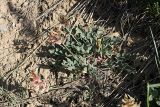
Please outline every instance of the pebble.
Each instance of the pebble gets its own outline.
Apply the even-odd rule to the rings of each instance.
[[[3,18],[0,18],[0,32],[5,32],[9,30],[7,21]]]

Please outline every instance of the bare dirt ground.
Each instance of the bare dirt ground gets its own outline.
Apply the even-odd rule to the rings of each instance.
[[[103,93],[99,88],[100,83],[96,83],[93,79],[86,80],[80,75],[73,79],[73,75],[67,75],[66,73],[54,71],[54,69],[51,69],[47,64],[47,54],[42,50],[45,50],[45,46],[48,38],[47,33],[50,32],[56,31],[62,27],[72,26],[63,20],[69,11],[71,11],[74,5],[78,1],[70,0],[65,1],[47,0],[9,0],[11,1],[4,0],[0,0],[0,67],[1,85],[6,92],[9,93],[7,98],[3,93],[0,99],[2,100],[0,106],[3,107],[13,106],[18,107],[35,107],[39,106],[44,107],[87,107],[96,106],[91,103],[97,104],[102,101],[102,99],[111,94],[111,93],[117,86],[121,78],[110,72],[106,75],[103,71],[99,75],[104,78],[101,84],[106,85],[111,85],[103,90],[107,90]],[[45,78],[44,83],[41,90],[31,83],[30,78],[37,73]],[[85,99],[87,96],[88,91],[86,91],[84,86],[93,87],[95,93],[93,93],[94,97],[93,101],[89,101],[92,103],[85,102]],[[74,23],[75,25],[79,23],[85,26],[87,24],[79,15],[75,14],[70,16],[73,18],[69,21]],[[31,91],[32,88],[36,88],[35,92]],[[92,18],[88,21],[92,22]],[[13,98],[10,97],[11,94]]]

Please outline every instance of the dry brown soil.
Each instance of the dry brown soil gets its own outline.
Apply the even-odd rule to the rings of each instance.
[[[6,107],[10,106],[13,107],[13,103],[17,107],[34,107],[40,106],[45,107],[80,107],[80,105],[85,107],[89,107],[92,105],[84,101],[84,98],[86,91],[83,92],[84,85],[91,86],[95,83],[94,87],[98,86],[93,79],[87,80],[81,76],[77,76],[75,80],[73,80],[73,75],[68,75],[62,72],[57,72],[47,66],[47,60],[46,54],[41,52],[45,46],[46,42],[47,34],[44,29],[48,29],[49,28],[48,32],[52,32],[56,29],[60,29],[62,26],[66,27],[71,25],[66,23],[61,20],[61,17],[67,17],[67,13],[71,10],[73,6],[77,1],[75,0],[65,0],[58,4],[56,2],[60,0],[0,0],[0,70],[1,82],[0,84],[6,92],[14,98],[9,100],[10,97],[3,94],[0,97],[3,103],[0,103],[0,107]],[[43,90],[43,92],[30,92],[31,83],[30,79],[32,74],[31,71],[33,70],[34,72],[38,71],[39,68],[39,75],[42,75],[46,80],[45,82],[50,89]],[[85,25],[85,23],[81,17],[75,14],[72,18],[71,22],[75,22],[75,24],[82,23],[80,24]],[[106,90],[106,92],[102,92],[104,96],[107,96],[118,83],[115,83],[112,88],[104,89]],[[108,83],[113,82],[112,79],[107,78],[107,80],[105,76],[104,82]],[[95,96],[95,100],[103,97]],[[99,75],[107,75],[103,73],[103,72]],[[102,90],[96,89],[100,92]],[[99,102],[98,99],[95,103]],[[52,11],[49,10],[52,8]],[[107,74],[108,75],[112,74]]]

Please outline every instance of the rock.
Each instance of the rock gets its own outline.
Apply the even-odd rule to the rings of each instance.
[[[4,18],[0,18],[0,32],[5,32],[9,30],[8,23]]]

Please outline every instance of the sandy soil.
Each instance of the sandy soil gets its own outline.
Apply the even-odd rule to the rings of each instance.
[[[55,29],[59,29],[63,26],[70,26],[69,22],[65,22],[60,18],[67,16],[67,14],[73,7],[73,5],[77,2],[73,0],[62,1],[59,5],[55,6],[57,0],[9,0],[11,1],[4,0],[0,0],[0,41],[1,39],[0,46],[0,72],[1,80],[3,80],[0,85],[5,89],[12,92],[13,94],[18,95],[22,102],[26,102],[20,106],[29,107],[34,107],[38,106],[47,107],[70,107],[68,106],[76,107],[80,107],[77,105],[87,105],[84,107],[88,107],[92,106],[82,100],[85,98],[81,96],[88,92],[84,91],[84,93],[81,88],[84,84],[87,84],[87,81],[83,81],[86,80],[80,76],[77,76],[78,79],[75,81],[72,80],[73,76],[72,75],[68,76],[67,74],[61,72],[57,73],[53,70],[46,66],[47,57],[42,53],[43,47],[45,47],[45,43],[44,41],[47,36],[44,32],[46,28],[47,29],[53,27],[53,29],[48,31],[51,32],[55,30]],[[31,85],[30,79],[32,75],[31,71],[40,71],[37,75],[41,75],[47,80],[44,83],[46,87],[52,86],[54,91],[50,92],[46,88],[42,93],[48,92],[47,93],[36,98],[32,98],[36,96],[41,93],[38,91],[36,92],[31,92],[29,88],[33,88]],[[85,25],[85,23],[80,16],[74,15],[71,21],[76,24],[80,23]],[[21,104],[18,99],[13,101],[17,107]],[[94,80],[88,80],[90,84],[88,86],[95,84],[94,86],[97,87]],[[104,95],[109,95],[110,88],[108,88]],[[103,81],[104,82],[112,82],[112,79]],[[1,106],[12,106],[7,103]],[[20,92],[24,92],[24,95],[20,94]],[[48,12],[52,7],[52,11]],[[105,75],[102,71],[101,75]],[[116,87],[117,82],[116,84],[112,87]],[[106,75],[111,75],[110,73]],[[69,84],[66,82],[71,82]]]

